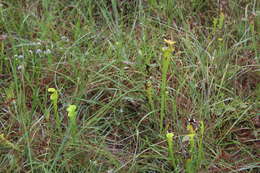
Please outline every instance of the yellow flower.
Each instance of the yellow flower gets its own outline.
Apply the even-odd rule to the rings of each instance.
[[[56,101],[58,100],[58,93],[56,89],[54,88],[48,88],[48,92],[52,93],[50,97],[51,100]]]
[[[56,89],[54,88],[48,88],[48,92],[51,92],[52,93],[56,91]]]
[[[74,118],[76,115],[76,111],[75,113],[76,107],[75,105],[69,105],[69,107],[67,109],[68,115],[70,118]]]
[[[189,132],[189,134],[185,135],[183,139],[182,138],[182,142],[190,141],[194,140],[194,138],[196,134],[194,129],[192,125],[188,124],[190,125],[187,125],[187,129]]]
[[[187,130],[192,134],[195,134],[195,131],[192,125],[188,124],[187,126]]]
[[[223,41],[223,38],[218,38],[218,41]]]
[[[174,135],[173,133],[168,133],[166,134],[167,140],[172,140],[172,139]]]
[[[166,44],[173,45],[176,43],[175,41],[164,39],[164,41]]]

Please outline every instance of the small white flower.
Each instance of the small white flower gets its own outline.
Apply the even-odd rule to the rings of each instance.
[[[25,58],[24,57],[24,55],[14,55],[14,58],[21,59]]]
[[[19,65],[17,68],[17,70],[21,70],[25,67],[23,65]]]
[[[162,51],[166,51],[168,48],[169,47],[162,47]]]
[[[25,58],[24,57],[24,55],[20,55],[16,58],[21,59]]]
[[[66,42],[69,42],[69,40],[66,36],[62,36],[61,39],[62,40]]]
[[[42,50],[40,49],[38,49],[34,52],[37,54],[41,54],[42,52]]]
[[[108,173],[114,173],[114,171],[115,170],[111,169],[106,172]]]
[[[134,65],[134,63],[129,61],[124,61],[121,63],[128,65]]]
[[[50,49],[46,49],[48,50],[44,51],[44,54],[51,54],[51,50]]]

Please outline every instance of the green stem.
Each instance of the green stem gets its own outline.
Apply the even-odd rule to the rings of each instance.
[[[57,100],[54,100],[53,103],[54,109],[55,119],[56,125],[59,131],[61,130],[61,122],[59,116],[58,109],[58,105]]]
[[[173,51],[169,48],[164,51],[162,62],[162,74],[161,89],[160,93],[161,97],[160,116],[160,129],[161,133],[163,129],[163,121],[165,116],[166,102],[166,94],[167,78],[167,72],[169,67],[171,52]]]
[[[168,145],[168,148],[169,160],[173,168],[176,169],[177,165],[177,160],[175,159],[173,147],[174,147],[173,144],[173,138],[174,134],[172,133],[167,133],[166,136],[167,141]]]

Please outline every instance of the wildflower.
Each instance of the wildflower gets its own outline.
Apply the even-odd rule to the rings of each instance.
[[[162,51],[164,51],[168,50],[168,47],[162,47]]]
[[[21,70],[25,68],[24,67],[23,65],[19,65],[17,68],[17,70]]]
[[[75,109],[76,111],[76,106],[74,105],[69,105],[68,109],[67,107],[68,116],[69,118],[74,119],[76,115]]]
[[[44,51],[44,54],[51,54],[51,50],[50,49],[46,49],[48,50]]]
[[[187,129],[189,132],[189,134],[185,135],[182,140],[182,142],[186,142],[189,141],[189,142],[193,140],[196,134],[194,129],[192,125],[189,124],[187,127]]]
[[[169,46],[167,47],[163,47],[162,50],[164,54],[164,56],[170,56],[171,53],[174,52],[175,49],[174,44],[177,42],[170,40],[164,39],[164,42]]]
[[[223,38],[218,38],[218,41],[223,41]]]
[[[174,135],[173,133],[168,133],[166,134],[167,142],[170,143],[171,143],[172,139]]]
[[[76,133],[77,128],[76,121],[76,108],[78,108],[74,105],[69,105],[67,109],[66,109],[68,113],[68,115],[70,122],[71,133],[73,138],[76,139],[74,138]]]
[[[167,44],[171,46],[175,44],[177,42],[170,40],[164,39],[164,42]]]
[[[61,122],[59,117],[58,108],[58,93],[56,89],[54,88],[50,88],[49,87],[48,92],[52,93],[50,97],[50,99],[52,102],[54,108],[54,112],[56,124],[57,127],[60,131]]]
[[[53,101],[57,101],[58,99],[58,93],[56,89],[54,88],[50,88],[49,87],[48,92],[52,93],[50,97],[51,100]]]
[[[14,58],[21,59],[25,58],[24,57],[24,55],[14,55]]]
[[[62,36],[61,39],[62,40],[66,42],[69,42],[69,40],[66,36]]]
[[[18,59],[23,59],[24,57],[24,55],[20,55],[19,54]]]
[[[195,134],[195,131],[192,125],[190,123],[188,126],[187,124],[187,129],[190,133],[191,134]]]
[[[41,54],[42,52],[42,50],[40,49],[38,49],[34,52],[37,54]]]

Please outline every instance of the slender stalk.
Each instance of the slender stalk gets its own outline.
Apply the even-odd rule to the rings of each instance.
[[[162,133],[163,127],[163,121],[165,116],[166,104],[166,95],[167,77],[167,73],[169,68],[170,60],[172,53],[174,50],[173,44],[175,44],[175,42],[169,40],[165,40],[165,42],[170,46],[165,49],[163,49],[162,66],[162,74],[161,87],[160,94],[161,98],[160,103],[160,130]]]
[[[189,132],[189,134],[187,135],[189,138],[189,150],[191,157],[191,158],[186,161],[186,171],[187,173],[191,173],[196,172],[196,164],[195,166],[196,160],[195,145],[195,139],[194,139],[196,134],[192,126],[193,125],[188,125],[187,128]]]
[[[200,137],[198,147],[198,155],[196,167],[199,168],[200,168],[201,164],[201,163],[204,158],[203,151],[204,153],[203,149],[203,145],[204,129],[205,129],[203,121],[201,121],[200,124]]]
[[[152,86],[152,83],[149,81],[148,81],[146,86],[147,88],[146,87],[146,92],[147,96],[151,111],[154,111],[155,110],[154,99],[153,101],[154,93]]]
[[[168,147],[169,160],[173,168],[176,169],[177,165],[177,161],[174,155],[173,144],[173,138],[174,134],[172,133],[167,133],[166,136]]]
[[[60,132],[61,128],[61,122],[59,117],[58,108],[58,94],[57,90],[53,88],[49,88],[48,91],[48,92],[52,93],[50,97],[51,100],[53,105],[54,113],[55,120],[56,126]]]

